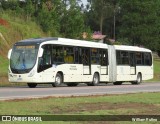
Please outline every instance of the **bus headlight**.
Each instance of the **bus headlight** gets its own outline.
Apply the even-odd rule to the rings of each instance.
[[[33,70],[29,73],[28,77],[32,77],[35,73],[35,70]]]

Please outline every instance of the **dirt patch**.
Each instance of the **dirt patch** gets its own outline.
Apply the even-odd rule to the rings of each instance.
[[[2,25],[6,27],[10,26],[9,25],[8,21],[4,20],[5,19],[0,18],[0,25]]]
[[[159,115],[160,113],[160,107],[158,107],[158,105],[149,104],[137,103],[108,103],[104,102],[106,103],[91,103],[83,104],[85,103],[75,105],[71,104],[72,105],[67,105],[65,106],[67,107],[63,108],[58,107],[54,108],[53,113],[56,114],[60,114],[65,113],[69,114],[78,113],[85,112],[83,111],[91,112],[91,113],[98,110],[110,110],[114,111],[121,110],[128,110],[130,109],[135,110],[135,111],[131,113],[126,113],[129,114],[137,114],[148,115],[152,114],[155,115]]]

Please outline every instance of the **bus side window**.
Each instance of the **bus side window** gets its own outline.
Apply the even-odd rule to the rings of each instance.
[[[121,51],[121,57],[123,66],[124,65],[129,65],[129,55],[127,51]]]
[[[99,64],[100,58],[99,50],[96,48],[92,48],[91,51],[91,63],[94,64]]]
[[[58,46],[54,45],[52,48],[52,61],[53,63],[51,64],[60,64],[64,63],[64,50],[62,46]]]
[[[74,63],[78,64],[79,62],[79,48],[78,47],[74,47],[74,52],[75,60],[74,58],[75,62]]]
[[[129,52],[127,51],[116,51],[116,53],[117,65],[129,65]]]
[[[116,51],[116,53],[117,65],[123,64],[121,62],[121,52],[120,51]]]
[[[89,62],[90,54],[90,49],[88,48],[82,48],[81,51],[82,49],[81,53],[81,57],[82,63],[84,65],[89,65],[90,61]]]
[[[108,64],[108,54],[107,50],[100,50],[100,59],[101,63],[100,61],[101,66],[107,66]]]
[[[64,48],[64,62],[66,63],[73,64],[74,62],[74,54],[73,47],[69,47],[67,46],[65,47]]]
[[[51,49],[50,45],[45,45],[43,46],[42,46],[44,50],[43,55],[40,59],[39,57],[38,73],[39,72],[40,72],[49,68],[52,67],[51,60]]]
[[[136,65],[135,60],[135,53],[134,52],[130,52],[130,66],[135,66]]]
[[[44,45],[46,46],[43,46],[44,51],[43,54],[41,61],[41,65],[45,66],[46,65],[51,65],[51,50],[49,45]]]
[[[150,65],[148,66],[152,65],[152,58],[150,53],[144,53],[144,65]]]
[[[142,63],[142,53],[138,52],[136,52],[136,64],[138,65],[142,65],[143,61]]]
[[[43,65],[51,65],[51,52],[48,50],[44,50],[43,61]]]

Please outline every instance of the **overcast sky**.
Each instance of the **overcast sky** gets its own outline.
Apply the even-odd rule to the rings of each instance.
[[[86,3],[87,5],[87,0],[82,0],[82,1],[85,7]]]

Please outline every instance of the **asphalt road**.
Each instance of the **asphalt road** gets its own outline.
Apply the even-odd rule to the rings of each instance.
[[[50,96],[54,97],[58,97],[77,96],[82,96],[95,95],[114,94],[134,93],[145,92],[160,92],[160,82],[156,82],[158,83],[143,83],[139,85],[123,84],[118,86],[118,85],[116,86],[112,84],[103,84],[99,86],[86,86],[86,84],[81,84],[76,87],[68,87],[64,85],[65,86],[57,87],[53,87],[50,85],[39,85],[35,88],[28,88],[27,86],[1,87],[0,90],[0,100],[18,99],[35,98],[49,97]]]

